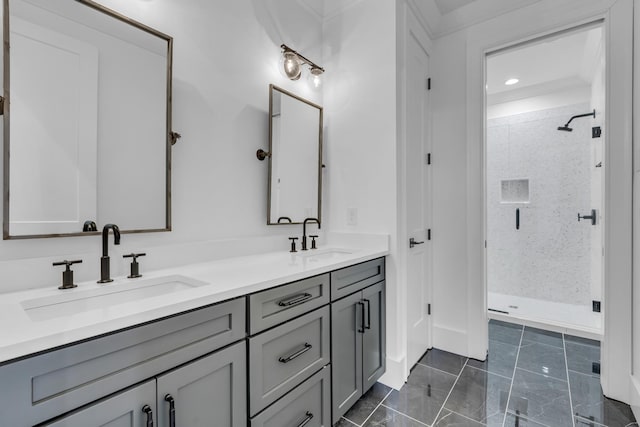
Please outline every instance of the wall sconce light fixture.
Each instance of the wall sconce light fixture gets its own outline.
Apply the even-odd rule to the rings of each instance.
[[[321,67],[294,50],[283,44],[281,45],[282,51],[282,58],[281,63],[285,76],[291,80],[296,80],[300,79],[302,72],[302,65],[305,64],[309,66],[309,78],[313,86],[317,89],[321,84],[321,76],[325,70]]]

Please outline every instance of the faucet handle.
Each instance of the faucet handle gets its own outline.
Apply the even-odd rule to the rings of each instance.
[[[123,258],[133,258],[133,259],[130,265],[130,274],[127,278],[137,278],[142,276],[139,272],[139,263],[137,262],[137,258],[139,257],[146,256],[146,253],[133,253],[129,254],[123,255]]]
[[[69,289],[77,287],[77,285],[73,283],[73,272],[70,267],[74,264],[81,263],[84,261],[80,260],[75,260],[71,261],[65,260],[63,261],[55,262],[51,265],[56,266],[66,265],[66,270],[62,272],[62,285],[57,288],[59,289]]]
[[[293,253],[297,252],[296,247],[296,240],[298,240],[298,237],[289,237],[289,240],[291,240],[291,247],[290,252]]]
[[[311,249],[317,249],[316,244],[316,238],[320,237],[317,235],[309,235],[309,236],[312,240],[311,245]]]

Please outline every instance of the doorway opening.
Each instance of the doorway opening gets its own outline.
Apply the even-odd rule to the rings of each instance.
[[[603,329],[603,294],[604,173],[605,79],[605,47],[602,23],[596,23],[490,53],[486,57],[486,113],[485,166],[486,240],[487,304],[489,317],[600,340]]]

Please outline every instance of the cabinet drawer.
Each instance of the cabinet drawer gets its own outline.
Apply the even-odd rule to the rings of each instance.
[[[270,404],[277,400],[314,373],[330,362],[330,307],[326,306],[271,330],[250,338],[249,343],[249,376],[251,380],[250,395],[250,414],[254,415]]]
[[[299,426],[312,427],[331,427],[330,406],[330,367],[327,366],[251,420],[251,427],[295,427]]]
[[[385,279],[385,258],[379,258],[374,260],[368,261],[363,263],[337,270],[331,273],[331,300],[334,301]]]
[[[302,280],[254,294],[248,297],[249,313],[249,331],[252,335],[315,309],[329,303],[329,273]]]
[[[200,309],[69,346],[0,367],[0,384],[11,384],[10,388],[4,387],[0,389],[0,420],[8,426],[33,425],[74,409],[206,354],[245,337],[245,300],[241,298]]]

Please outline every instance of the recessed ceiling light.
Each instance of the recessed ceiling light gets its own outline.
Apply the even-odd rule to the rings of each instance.
[[[516,84],[519,82],[519,79],[515,78],[511,78],[505,81],[505,85],[509,85],[508,86]]]

